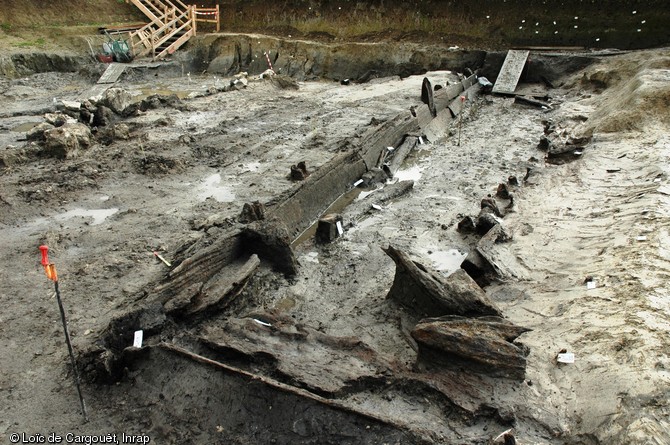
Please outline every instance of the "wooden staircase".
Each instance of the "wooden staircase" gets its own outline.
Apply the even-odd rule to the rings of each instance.
[[[196,6],[188,5],[179,0],[126,0],[126,3],[132,3],[142,11],[151,21],[143,27],[130,33],[129,45],[135,58],[150,56],[154,60],[162,59],[174,52],[196,34]]]

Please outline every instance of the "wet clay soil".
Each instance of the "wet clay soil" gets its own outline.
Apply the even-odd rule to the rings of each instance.
[[[263,264],[230,308],[171,327],[148,341],[169,347],[140,351],[117,384],[85,383],[82,387],[92,421],[82,424],[53,290],[39,264],[39,244],[48,244],[58,271],[75,351],[89,350],[102,336],[111,319],[137,304],[148,284],[161,278],[169,269],[151,253],[157,251],[170,262],[180,257],[180,247],[233,226],[245,202],[268,202],[291,187],[290,166],[302,160],[313,171],[347,148],[349,138],[420,103],[422,76],[376,79],[368,83],[344,85],[326,81],[299,82],[297,90],[281,88],[271,81],[251,79],[245,89],[201,95],[231,80],[212,76],[169,77],[158,71],[126,78],[116,85],[139,97],[170,92],[183,98],[178,107],[160,107],[126,119],[114,118],[129,127],[129,138],[96,143],[68,161],[47,157],[23,140],[26,130],[41,121],[55,99],[83,99],[97,93],[90,80],[77,74],[46,73],[15,80],[2,79],[0,150],[10,153],[0,174],[0,338],[0,434],[146,434],[158,443],[485,443],[511,426],[520,444],[623,444],[670,443],[668,408],[670,308],[667,285],[668,202],[666,160],[670,146],[667,111],[647,105],[654,96],[668,104],[667,54],[661,50],[607,57],[545,93],[552,97],[553,111],[515,104],[513,98],[479,95],[467,100],[461,127],[414,148],[397,177],[416,181],[412,191],[353,220],[343,208],[346,230],[333,244],[319,244],[309,237],[294,246],[300,264],[297,276],[288,278]],[[411,318],[385,297],[394,280],[394,263],[380,248],[393,244],[427,265],[449,275],[476,241],[455,229],[462,216],[478,214],[481,200],[512,175],[520,180],[504,224],[513,239],[501,246],[508,272],[484,288],[511,322],[533,329],[518,339],[530,348],[526,377],[522,382],[420,368],[407,332]],[[594,136],[569,163],[544,162],[546,153],[536,148],[548,120],[564,126],[582,123]],[[182,350],[191,350],[250,374],[229,373],[218,365],[190,359]],[[433,85],[455,80],[455,73],[429,72]],[[573,364],[556,364],[556,354],[563,349],[576,354]],[[292,338],[303,331],[306,341],[296,347],[282,338]],[[375,204],[376,190],[354,198]],[[267,359],[269,344],[276,359]]]

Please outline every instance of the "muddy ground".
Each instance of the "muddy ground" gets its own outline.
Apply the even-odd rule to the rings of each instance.
[[[181,73],[176,67],[134,68],[117,83],[137,101],[148,96],[176,94],[180,99],[130,117],[112,116],[119,132],[94,134],[93,143],[68,160],[48,156],[40,145],[22,140],[61,100],[82,100],[100,93],[92,71],[38,74],[18,79],[1,78],[0,147],[4,164],[0,175],[1,311],[0,433],[6,441],[13,434],[146,434],[156,443],[486,443],[510,427],[521,444],[670,444],[668,349],[668,177],[670,60],[665,49],[608,56],[553,85],[524,85],[551,98],[552,111],[520,105],[513,98],[480,94],[468,96],[460,124],[414,148],[394,180],[415,180],[411,192],[372,208],[382,190],[353,190],[335,204],[344,217],[344,235],[332,243],[319,244],[308,233],[292,245],[300,265],[295,277],[275,271],[265,259],[237,298],[228,307],[188,319],[169,318],[160,330],[146,332],[144,350],[128,350],[123,374],[113,383],[94,381],[92,369],[82,369],[90,422],[83,424],[52,287],[40,266],[38,246],[47,243],[57,267],[74,347],[79,359],[109,339],[109,321],[149,301],[153,287],[170,270],[152,251],[177,264],[191,253],[185,249],[214,241],[235,227],[244,202],[267,203],[296,186],[288,177],[291,166],[303,160],[313,172],[357,141],[362,133],[420,104],[422,76],[387,77],[346,85],[331,81],[279,82],[250,76],[246,88],[220,91],[232,78]],[[463,216],[478,214],[481,201],[512,175],[520,180],[502,223],[513,239],[496,247],[505,267],[483,288],[511,322],[532,329],[518,339],[530,348],[524,380],[509,380],[467,370],[421,367],[408,332],[417,319],[386,297],[394,278],[395,264],[381,249],[391,244],[446,276],[458,268],[479,238],[455,230]],[[549,122],[567,133],[590,136],[567,156],[551,159],[537,146]],[[433,84],[456,83],[458,74],[444,71],[427,73]],[[576,355],[574,364],[558,364],[555,356],[563,349]]]

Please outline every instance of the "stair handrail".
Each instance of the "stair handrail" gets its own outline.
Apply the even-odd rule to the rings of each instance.
[[[150,30],[142,30],[141,34],[139,31],[131,33],[130,38],[131,47],[132,51],[134,57],[137,57],[142,51],[138,51],[138,47],[143,47],[147,49],[151,47],[151,34]]]
[[[161,15],[164,15],[164,11],[160,11],[157,6],[150,2],[147,3],[153,8],[149,9],[145,4],[138,0],[126,0],[126,2],[131,2],[147,16],[155,24],[160,26],[162,23],[160,19]],[[152,12],[152,9],[159,14]]]
[[[220,32],[220,8],[218,4],[213,8],[197,7],[197,5],[193,6],[194,20],[196,22],[198,21],[208,23],[214,23],[216,26],[216,33]],[[204,15],[205,18],[200,18],[199,15]],[[206,18],[212,15],[215,18]]]
[[[151,15],[144,13],[158,26],[162,26],[165,22],[168,12],[174,12],[178,11],[181,13],[188,12],[190,6],[186,5],[180,0],[174,0],[179,6],[175,5],[171,0],[155,0],[159,5],[165,8],[160,11],[159,6],[150,1],[146,2],[157,14],[152,12],[144,3],[139,0],[126,0],[126,2],[130,1],[135,4],[135,6],[142,10],[145,9],[151,13]]]
[[[188,10],[189,8],[189,6],[184,3],[180,0],[174,0],[176,4],[180,6],[179,7],[175,6],[176,5],[172,3],[172,0],[162,0],[174,7],[175,7],[181,11],[184,12]]]
[[[135,56],[138,57],[149,54],[153,55],[154,60],[159,57],[184,44],[188,39],[196,34],[196,7],[192,5],[187,6],[180,0],[174,0],[175,4],[170,0],[157,0],[155,1],[166,8],[150,23],[130,34],[130,39],[131,47]],[[159,48],[180,32],[182,35],[178,39],[171,43],[158,54],[156,52]],[[154,9],[158,9],[154,3],[146,2],[151,4]],[[135,3],[140,0],[131,0]],[[182,11],[179,6],[185,8]]]
[[[168,29],[177,25],[181,25],[182,28],[185,25],[189,25],[191,20],[188,20],[188,11],[185,11],[176,16],[168,21],[166,21],[160,29],[156,30],[157,33],[162,32]],[[185,18],[187,20],[183,21]]]
[[[167,19],[168,12],[164,12],[158,19],[160,20],[158,24],[154,22],[150,22],[141,28],[131,33],[130,34],[131,46],[133,50],[133,54],[137,55],[138,53],[136,49],[141,42],[147,49],[151,49],[149,45],[153,46],[154,37],[157,32],[162,30],[165,26]],[[139,43],[133,42],[133,37],[139,38]]]
[[[180,2],[178,2],[186,8],[183,10],[176,6],[169,0],[162,0],[170,6],[169,12],[173,14],[176,19],[184,18],[189,19],[186,15],[187,14],[189,10],[189,6],[187,6]],[[162,21],[161,26],[165,24],[168,22],[163,22]],[[179,15],[177,17],[177,13],[178,11]]]
[[[141,28],[130,34],[135,34],[144,31],[154,30],[154,26],[156,26],[160,29],[161,28],[165,25],[167,18],[167,12],[166,12],[161,15],[162,16],[157,17],[159,23],[151,22],[145,25]]]

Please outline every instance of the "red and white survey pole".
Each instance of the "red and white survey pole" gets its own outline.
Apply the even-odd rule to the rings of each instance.
[[[55,264],[50,262],[48,256],[48,246],[43,245],[39,247],[42,255],[41,263],[44,268],[47,278],[54,282],[56,296],[59,308],[65,336],[66,341],[73,370],[81,407],[85,422],[88,422],[88,416],[80,385],[80,379],[74,356],[73,350],[67,325],[65,313],[59,290],[58,278]]]
[[[461,147],[460,146],[461,140],[461,136],[462,118],[464,111],[464,104],[466,100],[466,96],[461,94],[460,99],[462,105],[461,108],[459,115],[458,130],[458,141],[457,146]]]
[[[275,72],[273,68],[272,64],[270,60],[268,52],[264,52],[265,57],[270,70],[274,73]]]

